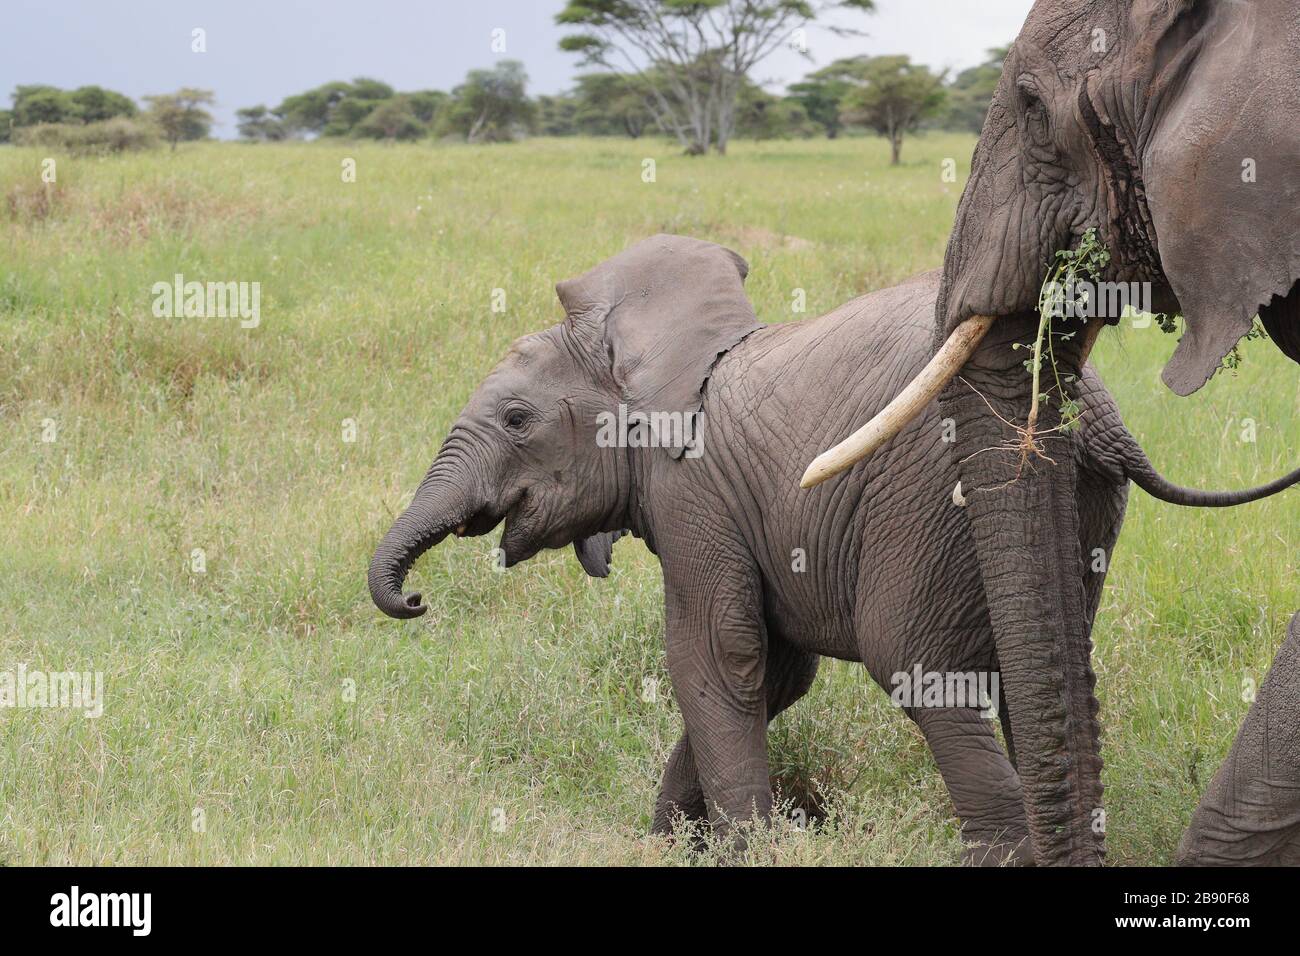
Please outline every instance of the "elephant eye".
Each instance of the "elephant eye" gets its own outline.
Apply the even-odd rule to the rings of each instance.
[[[522,409],[513,409],[507,413],[505,420],[506,427],[512,430],[517,431],[522,430],[528,422],[528,416]]]
[[[1051,136],[1050,123],[1047,108],[1040,96],[1037,85],[1031,77],[1023,76],[1018,80],[1016,87],[1028,134],[1036,145],[1048,145]]]
[[[1016,81],[1016,89],[1023,106],[1027,107],[1035,103],[1042,103],[1039,95],[1037,82],[1031,74],[1026,73],[1020,75]]]

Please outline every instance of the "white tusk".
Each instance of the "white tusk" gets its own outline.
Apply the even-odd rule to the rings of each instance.
[[[993,316],[977,315],[969,318],[956,327],[944,344],[921,372],[874,418],[843,441],[820,455],[809,465],[800,482],[802,488],[811,488],[867,457],[893,438],[926,407],[961,369],[995,321]]]
[[[965,508],[968,503],[967,499],[963,494],[961,481],[957,481],[952,494],[952,501],[955,506]]]

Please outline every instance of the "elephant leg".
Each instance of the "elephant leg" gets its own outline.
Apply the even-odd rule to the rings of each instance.
[[[1300,866],[1300,612],[1292,618],[1288,634],[1226,758],[1206,790],[1179,845],[1176,860],[1179,866]]]
[[[1019,777],[997,741],[991,721],[974,708],[914,708],[908,712],[926,737],[960,820],[966,861],[978,865],[998,865],[1008,862],[1031,866],[1033,860]]]
[[[689,822],[707,820],[707,813],[702,789],[687,734],[683,734],[671,754],[665,768],[662,785],[656,803],[652,834],[671,834],[675,820],[682,815]],[[820,658],[815,654],[803,651],[785,641],[769,637],[764,683],[769,722],[807,693],[815,678]]]
[[[702,822],[708,820],[703,789],[700,783],[688,736],[683,733],[670,755],[666,764],[659,793],[656,801],[651,834],[670,835],[679,816],[684,817],[687,823]]]
[[[766,749],[767,703],[763,680],[768,649],[759,574],[739,539],[721,540],[725,533],[715,528],[708,547],[686,547],[663,554],[666,607],[665,631],[668,669],[704,797],[709,821],[722,834],[751,819],[768,820],[773,804]],[[707,527],[717,520],[705,516],[697,527]],[[734,838],[738,849],[744,845],[739,834]]]

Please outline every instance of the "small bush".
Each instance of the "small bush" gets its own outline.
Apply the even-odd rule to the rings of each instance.
[[[84,124],[48,123],[15,130],[15,138],[20,145],[37,146],[63,150],[79,155],[100,155],[149,149],[158,145],[158,134],[153,126],[141,120],[116,117],[108,120]]]

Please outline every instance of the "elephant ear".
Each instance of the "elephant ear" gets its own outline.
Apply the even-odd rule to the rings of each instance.
[[[1140,159],[1163,272],[1185,318],[1186,330],[1162,377],[1175,393],[1186,395],[1202,387],[1240,337],[1250,330],[1254,316],[1276,296],[1285,296],[1300,275],[1300,236],[1294,213],[1300,203],[1300,83],[1295,66],[1300,59],[1300,19],[1289,2],[1212,3],[1207,0],[1138,0],[1132,10],[1135,50],[1128,58],[1128,88],[1145,90],[1151,135]]]
[[[595,578],[608,577],[611,567],[613,544],[626,533],[620,530],[612,532],[603,532],[575,541],[573,546],[578,560],[588,575]]]
[[[760,326],[742,285],[749,268],[739,255],[713,243],[672,235],[658,235],[635,244],[577,278],[557,283],[556,290],[574,332],[604,353],[629,414],[655,416],[670,412],[692,417],[702,406],[702,389],[717,359]],[[673,458],[680,458],[687,448],[681,443],[667,449]]]

